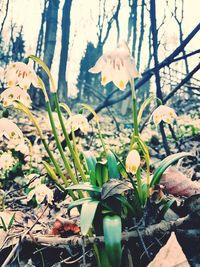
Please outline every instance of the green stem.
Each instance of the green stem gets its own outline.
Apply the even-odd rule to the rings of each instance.
[[[57,133],[56,128],[52,114],[51,107],[49,101],[46,101],[46,105],[48,114],[49,116],[50,122],[52,129],[53,133],[57,146],[57,147],[59,151],[64,164],[65,168],[67,171],[71,179],[74,184],[78,184],[78,182],[75,175],[74,174],[72,169],[65,155],[64,156],[64,152]]]
[[[134,134],[135,136],[139,136],[138,126],[137,117],[137,105],[136,96],[134,84],[134,79],[132,79],[131,82],[132,99],[133,115],[134,130]]]
[[[107,151],[103,138],[101,131],[101,129],[99,123],[97,123],[99,137],[104,150],[105,156],[106,158],[107,156]]]
[[[54,93],[54,98],[56,109],[59,119],[62,129],[65,139],[71,154],[74,160],[76,166],[80,174],[83,181],[86,182],[87,180],[87,178],[84,172],[80,162],[78,152],[76,148],[76,143],[75,146],[76,153],[74,150],[71,144],[70,139],[65,127],[62,116],[59,104],[58,98],[56,93]],[[72,134],[73,136],[73,131]],[[75,139],[74,137],[73,140]]]
[[[53,154],[50,149],[47,143],[44,138],[42,131],[40,128],[39,124],[29,109],[21,103],[19,102],[17,102],[18,108],[19,109],[25,113],[29,118],[34,125],[37,131],[37,132],[40,137],[43,144],[51,161],[55,167],[56,170],[59,175],[63,181],[66,187],[70,186],[66,178],[57,162],[54,157]],[[75,200],[76,198],[73,192],[70,193],[70,194],[73,199]]]
[[[135,138],[136,136],[136,140],[139,135],[138,126],[137,116],[138,118],[137,111],[137,103],[135,90],[134,83],[134,79],[131,79],[131,83],[132,99],[133,117],[134,128],[134,132],[131,141],[131,148],[134,142]],[[141,202],[142,200],[142,187],[141,172],[139,167],[138,170],[136,174],[137,181],[138,193],[140,197]]]

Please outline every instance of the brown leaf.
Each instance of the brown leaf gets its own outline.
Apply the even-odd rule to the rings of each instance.
[[[191,181],[189,178],[179,171],[174,167],[169,167],[163,175],[161,180],[161,184],[164,186],[167,192],[175,196],[184,196],[188,197],[196,194],[200,194],[200,183],[196,181]]]
[[[54,223],[52,228],[49,232],[49,234],[55,235],[66,234],[69,232],[70,233],[76,234],[80,232],[80,228],[76,223],[74,220],[71,220],[60,217],[58,217]]]
[[[175,266],[188,267],[190,266],[182,250],[182,249],[177,241],[176,237],[174,233],[172,233],[169,239],[164,247],[160,249],[160,250],[154,259],[148,266],[149,267],[173,267]]]

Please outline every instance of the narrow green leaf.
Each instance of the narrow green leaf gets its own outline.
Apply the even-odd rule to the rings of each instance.
[[[163,205],[162,209],[160,210],[159,217],[160,219],[164,219],[163,218],[168,209],[172,206],[175,201],[175,199],[171,199],[171,200],[166,201]]]
[[[180,159],[184,157],[191,156],[193,156],[190,153],[186,152],[181,152],[167,157],[163,160],[162,160],[160,164],[156,170],[150,183],[150,187],[152,187],[159,183],[162,175],[167,168],[174,163]]]
[[[5,223],[2,217],[0,216],[1,221],[2,225],[4,231],[7,231],[7,228]]]
[[[129,209],[134,216],[135,216],[135,210],[134,209],[125,197],[121,195],[116,195],[115,198],[117,198],[120,202],[121,200],[121,203]]]
[[[106,165],[102,163],[98,162],[96,165],[95,170],[95,176],[99,186],[102,187],[102,185],[108,181],[108,169]]]
[[[82,206],[80,218],[81,233],[84,235],[86,235],[88,232],[92,224],[96,211],[97,207],[98,207],[99,201],[93,200],[85,202]]]
[[[67,209],[68,213],[69,215],[71,210],[72,209],[85,203],[85,202],[93,200],[91,197],[87,197],[89,198],[85,198],[79,199],[70,203]]]
[[[15,212],[12,216],[8,225],[8,230],[11,228],[15,218]]]
[[[59,180],[55,172],[51,166],[50,164],[45,161],[42,161],[43,164],[48,174],[55,182],[64,192],[65,189],[61,184],[59,181]]]
[[[103,228],[105,243],[105,247],[107,255],[112,266],[113,267],[119,267],[121,263],[122,248],[121,247],[121,237],[122,227],[121,218],[117,215],[106,215],[103,219]]]
[[[95,169],[96,163],[97,163],[96,159],[93,154],[89,151],[85,151],[84,153],[83,151],[83,155],[86,161],[87,166],[89,175],[90,175],[90,181],[92,185],[96,185]]]
[[[117,161],[115,155],[111,152],[113,151],[108,150],[107,153],[108,169],[108,175],[109,179],[119,179],[120,177],[120,173],[118,169],[118,166]]]
[[[70,186],[65,189],[68,190],[77,190],[90,191],[98,193],[101,193],[101,188],[90,184],[85,183],[83,184],[79,184]]]

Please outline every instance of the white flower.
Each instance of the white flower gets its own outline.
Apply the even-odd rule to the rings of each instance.
[[[84,133],[87,133],[88,132],[90,127],[89,128],[89,124],[87,118],[81,114],[78,114],[70,116],[66,122],[66,129],[69,134],[71,131],[71,130],[75,131],[79,129]]]
[[[44,184],[38,184],[36,187],[29,192],[27,197],[28,201],[30,201],[34,195],[35,195],[37,203],[40,204],[44,201],[45,197],[47,197],[47,201],[50,205],[52,203],[53,199],[53,191],[50,189]]]
[[[1,118],[0,121],[0,138],[4,136],[5,137],[10,140],[16,141],[23,140],[23,134],[21,130],[19,129],[17,125],[10,120],[6,118]]]
[[[27,155],[31,152],[30,151],[28,144],[25,143],[25,140],[21,140],[21,142],[17,144],[14,144],[14,142],[9,142],[9,143],[8,145],[13,148],[17,151],[20,151],[22,154]]]
[[[132,174],[136,174],[137,170],[140,165],[140,160],[141,162],[140,156],[137,150],[133,150],[131,151],[130,151],[126,159],[126,171],[132,173]]]
[[[7,151],[9,152],[5,152],[2,154],[0,154],[0,169],[4,170],[5,171],[9,169],[13,166],[15,165],[16,161],[12,155],[11,151]]]
[[[37,76],[34,70],[28,65],[22,62],[16,62],[12,63],[6,68],[5,73],[5,79],[7,83],[8,87],[12,87],[18,85],[23,89],[28,90],[31,84],[32,83],[35,87],[39,87],[38,77]]]
[[[4,106],[15,105],[14,101],[17,100],[18,100],[24,104],[25,106],[30,107],[32,101],[31,101],[30,97],[27,92],[21,89],[20,87],[16,86],[17,87],[9,88],[7,89],[2,92],[0,96],[0,100],[2,101]]]
[[[175,120],[177,117],[176,113],[175,113],[174,109],[171,108],[167,106],[161,105],[157,108],[156,109],[152,114],[153,120],[156,125],[157,125],[162,121],[167,122],[165,123],[171,124],[174,118]]]
[[[93,73],[97,73],[101,72],[101,78],[102,76],[101,82],[104,86],[108,83],[112,81],[120,90],[125,90],[127,83],[133,78],[139,77],[139,73],[136,69],[135,62],[131,54],[126,42],[121,42],[116,49],[110,52],[108,52],[104,54],[99,58],[94,67],[88,70]]]
[[[28,182],[30,182],[31,178],[32,179],[35,178],[36,178],[33,182],[32,181],[31,184],[27,187],[32,188],[36,187],[42,184],[42,178],[40,177],[41,178],[37,178],[36,177],[38,176],[38,174],[30,174],[28,177],[28,179],[30,179]]]

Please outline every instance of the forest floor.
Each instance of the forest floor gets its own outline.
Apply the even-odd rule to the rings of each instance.
[[[6,178],[0,177],[2,186],[6,194],[5,205],[5,210],[0,214],[7,227],[14,215],[14,219],[10,228],[5,231],[2,220],[0,224],[0,266],[44,266],[48,267],[65,266],[93,266],[93,256],[90,241],[86,247],[80,234],[80,222],[78,210],[73,209],[69,218],[67,214],[67,208],[72,198],[62,193],[49,179],[48,184],[54,192],[54,200],[52,205],[42,204],[38,207],[35,202],[27,202],[27,195],[27,174],[30,170],[42,176],[46,176],[42,161],[47,155],[34,127],[25,116],[12,113],[12,117],[24,134],[32,142],[32,154],[31,159],[29,153],[22,155],[18,152],[19,162],[17,168],[6,174]],[[166,267],[179,266],[200,266],[200,185],[199,181],[200,177],[200,135],[195,134],[173,140],[169,130],[167,131],[170,148],[172,153],[183,151],[192,152],[193,157],[181,160],[164,175],[162,185],[155,194],[163,194],[168,198],[173,199],[174,203],[165,216],[165,231],[162,224],[153,232],[148,237],[141,229],[141,235],[137,236],[136,242],[140,259],[134,266]],[[121,116],[117,122],[109,115],[104,114],[99,117],[106,146],[115,151],[122,159],[126,155],[130,141],[131,130],[132,124]],[[164,157],[165,153],[155,128],[148,127],[143,133],[143,137],[149,144],[151,157],[152,171]],[[90,132],[85,136],[80,135],[78,145],[79,151],[91,149],[95,154],[103,150],[97,136],[97,130],[93,121]],[[52,150],[56,153],[54,141],[47,118],[47,114],[43,111],[37,112],[35,114]],[[177,224],[176,236],[171,233],[176,221]],[[5,144],[1,141],[0,150],[6,150]],[[61,163],[58,152],[56,160]],[[68,153],[63,140],[63,149]],[[60,131],[60,140],[64,139]],[[149,225],[154,220],[149,219]],[[173,180],[173,185],[168,183]]]

